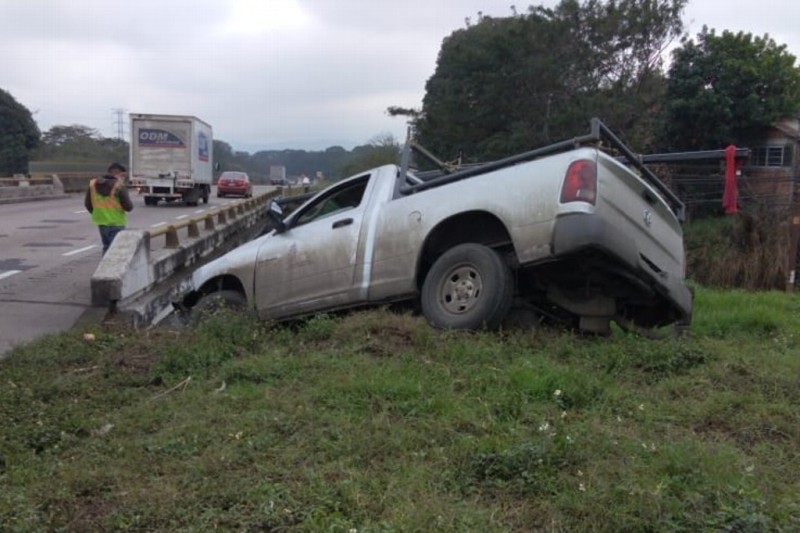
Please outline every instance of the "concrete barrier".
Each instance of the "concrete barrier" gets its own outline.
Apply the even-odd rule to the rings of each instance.
[[[0,179],[0,203],[11,203],[54,198],[60,198],[65,195],[64,188],[62,183],[57,176],[38,176],[29,178],[24,176],[11,178],[4,178]]]
[[[56,175],[61,181],[63,183],[64,191],[68,193],[86,192],[88,190],[91,179],[104,175],[104,173],[96,173],[92,174],[83,172],[60,172]]]
[[[260,233],[267,222],[266,204],[279,193],[275,191],[255,197],[251,200],[213,211],[205,215],[184,221],[180,224],[152,232],[140,230],[124,230],[117,235],[91,278],[92,305],[107,306],[111,312],[122,312],[129,316],[134,326],[150,323],[170,309],[173,296],[178,292],[182,282],[188,280],[194,267],[209,261],[250,240]],[[168,246],[171,238],[177,239],[177,230],[186,227],[189,235],[182,242],[172,241],[173,246],[152,252],[150,240],[162,234],[166,235]],[[217,219],[217,224],[205,224],[200,232],[200,222]]]

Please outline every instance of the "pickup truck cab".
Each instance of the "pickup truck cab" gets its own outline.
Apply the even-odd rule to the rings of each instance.
[[[280,320],[326,311],[405,300],[417,300],[425,317],[435,327],[467,329],[499,327],[513,305],[532,309],[544,316],[586,331],[606,333],[612,320],[625,327],[650,328],[691,321],[692,296],[684,281],[684,256],[681,220],[684,205],[598,121],[593,121],[592,134],[502,160],[464,169],[443,168],[439,173],[414,172],[408,168],[413,142],[407,146],[401,165],[386,165],[343,180],[314,195],[286,218],[276,202],[269,207],[277,226],[272,231],[197,269],[178,305],[183,309],[205,309],[222,303],[249,308],[266,320]],[[599,140],[609,140],[626,154],[625,163],[598,147]]]

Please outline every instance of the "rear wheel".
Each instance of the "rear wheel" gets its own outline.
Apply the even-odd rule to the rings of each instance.
[[[434,327],[449,329],[478,329],[483,327],[494,329],[500,325],[507,314],[512,302],[513,292],[513,279],[510,269],[496,251],[479,244],[469,243],[456,246],[438,258],[426,277],[422,287],[421,302],[423,314]]]
[[[191,313],[192,321],[195,325],[201,322],[205,319],[223,310],[240,311],[246,307],[246,300],[243,294],[237,291],[231,290],[223,290],[207,294],[201,297],[197,304],[193,307]]]

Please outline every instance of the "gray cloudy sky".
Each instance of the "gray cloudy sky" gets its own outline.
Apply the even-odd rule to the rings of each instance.
[[[402,141],[405,134],[404,119],[389,117],[384,111],[390,106],[419,107],[443,38],[464,25],[466,16],[475,20],[479,11],[492,16],[508,16],[513,3],[522,12],[529,4],[553,6],[557,1],[523,2],[507,0],[0,0],[0,85],[31,111],[43,132],[55,125],[82,124],[96,129],[107,138],[118,135],[114,111],[195,115],[212,124],[215,137],[249,152],[267,148],[321,149],[337,143],[348,148],[387,133]],[[717,30],[747,31],[758,35],[768,34],[800,58],[800,3],[796,0],[690,0],[684,16],[687,33],[694,37],[704,24]]]

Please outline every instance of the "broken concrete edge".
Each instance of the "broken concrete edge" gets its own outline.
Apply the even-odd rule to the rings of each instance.
[[[193,270],[185,267],[178,270],[173,270],[169,276],[153,284],[150,290],[120,301],[118,307],[119,312],[125,316],[125,320],[133,326],[138,327],[148,326],[156,324],[171,313],[173,309],[173,303],[186,294],[191,287],[191,278]],[[208,252],[202,256],[195,255],[193,260],[189,264],[204,264],[223,255],[234,248],[251,240],[261,233],[261,222],[265,216],[254,213],[238,224],[228,224],[222,231],[216,232],[213,236],[216,242],[208,248]]]
[[[142,328],[157,324],[173,311],[173,302],[187,289],[191,280],[191,273],[182,272],[176,274],[169,279],[155,286],[150,291],[120,305],[116,313],[109,313],[109,316],[114,317],[119,321],[135,328]]]
[[[148,293],[158,292],[159,286],[192,270],[194,266],[204,263],[252,239],[260,233],[268,212],[260,204],[227,223],[219,226],[215,230],[201,236],[187,239],[184,244],[176,249],[166,249],[150,253],[150,233],[143,230],[125,230],[119,233],[98,266],[91,279],[92,306],[104,306],[113,314],[134,310],[134,323],[151,320],[162,311],[147,307],[140,311],[143,302],[148,300]],[[275,194],[267,193],[265,200],[270,199]]]
[[[132,325],[139,326],[150,323],[171,306],[173,300],[183,288],[181,282],[190,278],[193,266],[207,262],[248,241],[259,234],[266,215],[265,210],[248,213],[206,235],[193,239],[185,245],[175,250],[150,253],[150,235],[143,230],[125,230],[117,236],[92,277],[91,284],[92,304],[96,306],[106,306],[110,315],[124,315]]]

